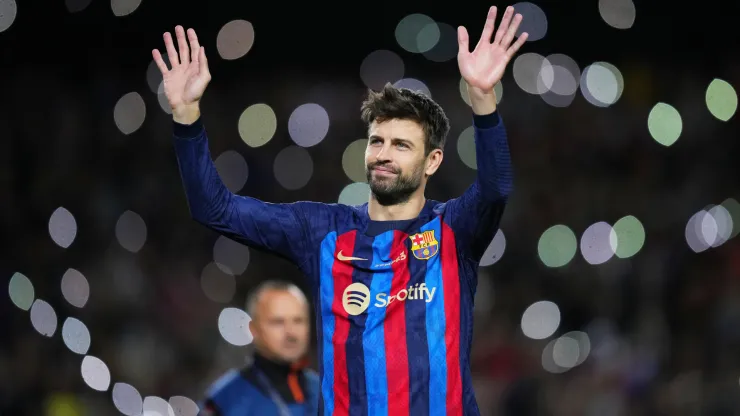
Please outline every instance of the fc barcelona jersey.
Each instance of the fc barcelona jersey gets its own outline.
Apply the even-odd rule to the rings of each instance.
[[[216,231],[248,246],[271,251],[295,263],[310,281],[314,296],[317,319],[320,371],[319,414],[328,416],[425,415],[480,415],[473,391],[470,364],[473,321],[473,306],[479,261],[496,232],[512,186],[511,162],[504,126],[497,113],[474,117],[477,165],[477,180],[460,196],[444,202],[427,200],[417,218],[403,221],[373,221],[368,217],[367,205],[353,206],[302,201],[288,204],[275,204],[233,194],[221,182],[209,152],[206,133],[201,120],[189,126],[175,124],[175,147],[191,214],[195,220]]]

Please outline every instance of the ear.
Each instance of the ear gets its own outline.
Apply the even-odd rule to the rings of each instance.
[[[443,159],[443,151],[440,149],[433,149],[430,153],[426,158],[425,171],[426,176],[430,176],[434,174],[440,166]]]

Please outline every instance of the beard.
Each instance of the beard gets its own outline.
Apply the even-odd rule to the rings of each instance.
[[[371,191],[373,195],[380,205],[385,206],[389,206],[401,204],[407,202],[411,196],[421,185],[423,177],[423,161],[407,174],[400,170],[396,169],[392,170],[395,176],[377,177],[373,177],[373,169],[378,166],[388,166],[381,163],[376,163],[366,166],[366,175]]]

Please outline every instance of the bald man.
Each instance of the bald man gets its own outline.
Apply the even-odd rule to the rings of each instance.
[[[232,370],[215,382],[208,391],[200,415],[233,416],[257,415],[272,416],[312,416],[318,414],[319,377],[315,372],[306,368],[305,356],[309,345],[310,330],[309,304],[303,292],[294,284],[276,281],[267,281],[254,290],[248,298],[246,307],[251,319],[249,326],[252,335],[255,352],[252,363],[240,371]]]

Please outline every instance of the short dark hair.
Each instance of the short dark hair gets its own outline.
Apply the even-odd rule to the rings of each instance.
[[[299,293],[305,296],[298,286],[290,282],[279,280],[265,280],[250,292],[247,298],[245,308],[248,315],[253,318],[256,314],[256,306],[259,299],[264,292],[272,290]]]
[[[429,154],[433,149],[443,149],[450,127],[449,120],[440,105],[422,93],[403,88],[396,88],[388,82],[381,91],[370,90],[361,108],[361,118],[368,126],[374,121],[380,122],[392,119],[405,119],[417,122],[421,125],[425,134],[425,153]]]

